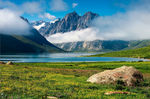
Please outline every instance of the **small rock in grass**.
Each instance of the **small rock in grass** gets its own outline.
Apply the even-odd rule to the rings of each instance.
[[[119,94],[130,94],[130,92],[126,92],[116,91],[112,92],[114,91],[110,91],[110,92],[103,93],[106,95]]]
[[[5,64],[7,65],[13,65],[13,62],[10,61]]]
[[[6,64],[4,62],[0,61],[0,64]]]
[[[47,99],[59,99],[57,97],[51,96],[47,96]]]

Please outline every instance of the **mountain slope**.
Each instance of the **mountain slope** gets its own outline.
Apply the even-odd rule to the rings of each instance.
[[[37,42],[33,39],[29,39],[29,37],[20,36],[16,35],[6,35],[0,34],[0,54],[13,54],[17,53],[15,54],[20,53],[37,53],[52,52],[50,53],[55,52],[63,52],[62,50],[56,47],[50,43],[46,42],[46,40],[40,41],[43,43],[39,43]]]
[[[143,58],[150,58],[150,46],[145,47],[141,48],[126,50],[120,51],[107,53],[103,54],[92,55],[93,58],[93,56],[96,57],[129,57],[140,58],[138,57]]]
[[[64,51],[59,48],[55,46],[49,42],[35,29],[31,27],[30,28],[30,33],[31,31],[30,35],[9,35],[4,33],[0,33],[0,54],[7,54],[24,53],[36,53],[57,52],[62,52]]]
[[[135,40],[133,41],[129,41],[129,47],[126,49],[133,49],[140,48],[148,46],[150,46],[150,40]]]

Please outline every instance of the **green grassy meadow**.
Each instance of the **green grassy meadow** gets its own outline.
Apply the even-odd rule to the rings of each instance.
[[[13,65],[0,65],[0,99],[48,99],[45,97],[50,96],[54,96],[58,98],[59,99],[150,99],[150,62],[77,62],[75,63],[16,63]],[[93,84],[85,81],[93,74],[106,70],[111,69],[113,69],[124,65],[129,66],[133,66],[144,74],[144,82],[139,85],[136,87],[128,87],[116,85],[107,85]],[[104,95],[105,92],[109,92],[110,91],[126,91],[132,93],[127,95],[123,94],[108,95]]]
[[[128,57],[139,58],[137,57],[144,58],[150,58],[150,46],[147,46],[147,47],[132,49],[128,50],[124,50],[120,51],[112,52],[101,54],[93,55],[87,57]]]

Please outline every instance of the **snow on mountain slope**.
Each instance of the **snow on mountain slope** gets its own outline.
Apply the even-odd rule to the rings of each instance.
[[[99,15],[95,13],[89,12],[86,13],[82,16],[78,15],[75,11],[73,12],[72,12],[68,14],[63,18],[61,19],[59,18],[55,20],[50,22],[46,22],[45,26],[39,29],[38,31],[44,36],[52,35],[57,33],[61,33],[64,34],[64,33],[73,31],[85,29],[91,26],[91,24],[94,19],[99,17]],[[33,26],[35,26],[35,23],[37,27],[37,25],[40,25],[36,23],[39,23],[42,21],[37,21],[33,23],[30,24]]]
[[[54,23],[60,19],[57,19],[53,21],[50,21],[50,25],[52,23]]]
[[[42,23],[42,24],[35,26],[32,27],[36,28],[34,29],[41,30],[39,29],[45,26],[45,23]]]

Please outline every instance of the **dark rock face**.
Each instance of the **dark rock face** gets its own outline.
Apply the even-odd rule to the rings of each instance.
[[[96,18],[100,16],[99,15],[95,13],[89,12],[86,13],[81,17],[80,18],[78,22],[79,22],[78,27],[80,29],[84,29],[90,26],[92,21]]]
[[[25,18],[21,16],[20,18],[28,23],[29,23],[28,19]]]
[[[84,29],[90,26],[92,21],[93,20],[99,16],[98,14],[90,12],[85,13],[83,16],[79,16],[76,12],[74,12],[67,14],[63,19],[59,19],[53,23],[48,22],[44,22],[47,24],[45,26],[39,29],[39,31],[42,35],[46,36],[47,35],[51,35],[57,33],[61,33],[59,32],[63,33],[72,31]],[[34,23],[31,24],[34,25],[35,25],[35,21]],[[38,23],[40,22],[36,22]],[[40,24],[36,24],[38,25]]]

